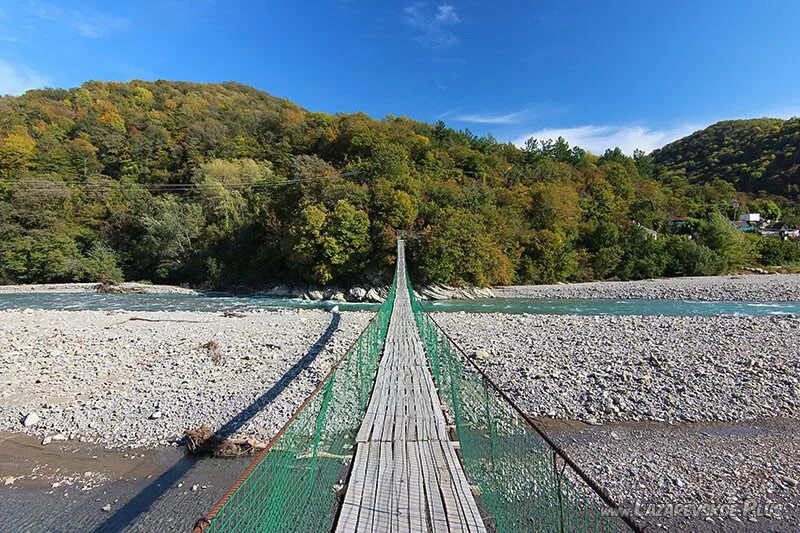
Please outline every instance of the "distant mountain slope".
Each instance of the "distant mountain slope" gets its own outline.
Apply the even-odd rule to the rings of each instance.
[[[524,148],[465,132],[392,115],[378,121],[362,113],[330,115],[309,110],[239,83],[201,84],[168,81],[116,83],[92,81],[77,88],[30,91],[19,97],[0,97],[0,284],[135,280],[221,288],[264,287],[281,283],[308,283],[343,287],[390,278],[394,262],[394,230],[409,231],[409,259],[414,279],[426,283],[494,285],[712,274],[762,262],[766,265],[800,264],[800,246],[790,242],[751,239],[728,223],[726,210],[734,198],[753,203],[724,182],[705,183],[723,160],[741,174],[767,153],[766,167],[788,169],[797,144],[797,122],[765,121],[723,124],[662,149],[663,170],[686,172],[698,185],[654,177],[652,158],[638,152],[632,159],[616,148],[597,157],[562,140],[530,140]],[[690,217],[697,241],[670,232],[673,217]],[[784,222],[800,224],[800,209],[780,202]],[[782,174],[772,186],[797,182],[796,159],[792,176]],[[728,150],[745,163],[729,162],[718,153]],[[775,179],[763,170],[757,179]],[[657,241],[647,229],[660,231]]]
[[[787,120],[763,118],[759,119],[722,121],[653,152],[652,157],[662,172],[684,174],[691,183],[703,183],[719,178],[732,183],[739,191],[750,192],[764,191],[772,194],[795,195],[800,192],[800,117]]]

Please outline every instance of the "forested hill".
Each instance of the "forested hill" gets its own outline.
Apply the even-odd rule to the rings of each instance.
[[[787,120],[763,118],[748,120],[736,120],[720,122],[670,144],[652,154],[655,161],[666,172],[684,175],[691,183],[704,183],[718,178],[732,183],[739,191],[752,192],[763,191],[769,193],[787,196],[796,196],[800,191],[800,117]]]
[[[396,229],[411,230],[410,261],[416,280],[478,285],[716,273],[751,263],[796,260],[796,248],[763,244],[747,238],[725,220],[731,199],[753,202],[720,179],[694,186],[679,178],[655,179],[652,159],[640,153],[633,159],[616,150],[597,157],[559,141],[529,142],[525,149],[467,132],[396,117],[374,120],[363,114],[331,115],[304,110],[290,102],[238,84],[201,84],[135,81],[130,83],[89,82],[76,89],[31,91],[19,97],[0,97],[0,283],[119,280],[123,278],[216,287],[257,286],[296,281],[345,285],[367,279],[376,283],[390,278]],[[670,217],[692,217],[689,229],[698,238],[670,234]],[[662,232],[656,241],[649,230]]]

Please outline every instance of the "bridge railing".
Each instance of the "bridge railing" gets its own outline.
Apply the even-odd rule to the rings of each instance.
[[[390,289],[388,298],[349,350],[253,462],[233,487],[215,507],[209,515],[197,522],[195,533],[233,532],[286,533],[294,532],[328,531],[332,528],[339,504],[338,490],[349,469],[356,436],[367,409],[385,340],[396,290],[396,281]]]
[[[614,513],[603,499],[606,495],[596,492],[571,470],[572,466],[535,429],[527,418],[466,356],[424,310],[415,296],[409,279],[406,289],[410,293],[414,315],[424,344],[440,399],[448,413],[449,422],[454,424],[466,476],[476,495],[476,499],[486,524],[498,532],[552,531],[557,532],[610,532],[637,526],[606,515]]]

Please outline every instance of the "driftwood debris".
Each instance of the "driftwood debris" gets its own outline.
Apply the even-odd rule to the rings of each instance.
[[[99,283],[95,288],[95,292],[99,294],[144,294],[145,292],[143,289],[135,287],[125,287],[121,286],[111,283]]]
[[[268,444],[252,439],[228,439],[220,437],[208,424],[203,424],[193,429],[190,428],[185,430],[185,435],[187,439],[187,448],[190,453],[196,455],[210,455],[216,457],[240,457],[252,455],[265,448]]]
[[[110,329],[117,326],[121,325],[129,321],[136,321],[156,323],[159,322],[168,322],[191,323],[196,323],[200,324],[205,323],[209,323],[209,321],[190,320],[172,319],[153,319],[141,317],[131,317],[121,321],[116,322],[104,327],[104,329]]]
[[[215,340],[211,340],[202,345],[208,352],[212,361],[216,365],[220,365],[224,364],[224,357],[220,345]]]

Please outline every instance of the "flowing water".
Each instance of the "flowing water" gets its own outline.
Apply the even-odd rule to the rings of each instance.
[[[646,315],[701,316],[735,315],[744,316],[787,315],[800,316],[800,302],[691,301],[687,300],[631,300],[494,298],[473,300],[445,300],[424,302],[423,306],[427,311],[438,312],[564,314],[593,315]],[[25,308],[62,310],[199,311],[215,312],[262,309],[332,309],[335,305],[344,311],[377,310],[379,304],[305,300],[285,298],[209,293],[197,295],[175,294],[132,294],[110,295],[90,293],[19,293],[15,294],[0,294],[0,310]]]

